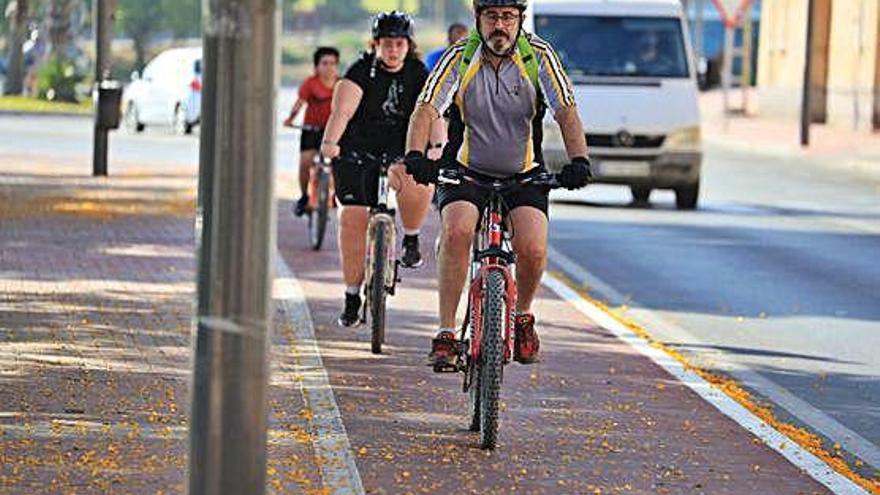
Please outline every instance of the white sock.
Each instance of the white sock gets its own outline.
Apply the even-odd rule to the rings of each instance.
[[[451,334],[455,334],[455,328],[451,327],[447,327],[449,328],[440,328],[438,335],[439,333],[447,331],[453,333]]]
[[[420,229],[404,229],[404,235],[407,236],[416,236],[420,235]]]
[[[351,295],[360,295],[360,286],[348,286],[346,289],[345,293]]]

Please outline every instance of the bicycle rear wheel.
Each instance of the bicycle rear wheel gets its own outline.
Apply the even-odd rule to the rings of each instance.
[[[387,226],[383,224],[377,224],[373,239],[371,276],[368,289],[371,335],[371,349],[373,354],[381,354],[384,342],[385,330],[386,302],[387,291],[385,286],[388,252]]]
[[[479,393],[480,441],[482,449],[494,449],[497,443],[499,419],[500,398],[503,368],[504,331],[507,312],[505,306],[505,278],[503,273],[494,270],[487,273],[483,298],[483,322],[478,381]]]
[[[318,173],[316,192],[317,196],[316,207],[310,212],[309,223],[309,236],[310,244],[313,250],[320,250],[322,246],[326,230],[329,211],[328,198],[329,194],[330,180],[329,174],[321,169]]]

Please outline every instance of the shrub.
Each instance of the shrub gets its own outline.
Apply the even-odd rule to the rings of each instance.
[[[74,63],[53,55],[38,71],[36,82],[37,96],[42,99],[76,103],[78,99],[76,89],[78,84],[83,80],[83,76],[77,71]]]

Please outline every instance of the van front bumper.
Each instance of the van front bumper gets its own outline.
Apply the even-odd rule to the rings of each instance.
[[[678,152],[662,152],[658,154],[638,154],[604,153],[602,149],[591,148],[590,157],[593,163],[594,183],[639,186],[655,189],[673,189],[683,186],[699,183],[703,156],[701,152],[696,151]],[[569,160],[563,150],[545,150],[545,160],[551,170],[557,170]]]

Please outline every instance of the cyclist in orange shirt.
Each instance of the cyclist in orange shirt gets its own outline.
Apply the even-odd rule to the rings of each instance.
[[[331,47],[320,47],[314,53],[314,59],[315,73],[303,82],[299,89],[298,97],[283,125],[287,127],[294,127],[293,121],[305,105],[306,111],[302,127],[300,147],[299,182],[301,195],[294,207],[294,215],[299,216],[304,214],[308,205],[308,187],[311,165],[321,146],[324,131],[331,112],[331,103],[335,85],[338,80],[339,51]]]

